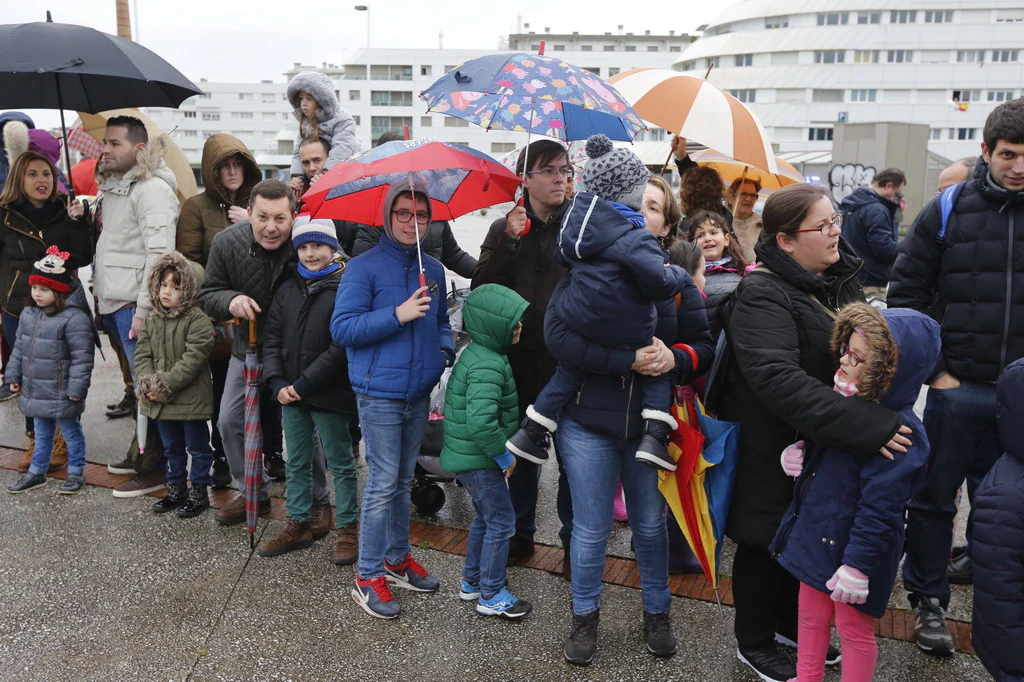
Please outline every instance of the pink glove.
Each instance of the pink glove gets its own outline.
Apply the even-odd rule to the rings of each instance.
[[[781,464],[784,471],[788,476],[795,477],[799,476],[802,471],[804,461],[805,445],[805,441],[801,440],[787,447],[783,452],[781,456]]]
[[[860,571],[844,564],[840,567],[826,584],[826,588],[832,591],[831,597],[833,601],[848,604],[862,604],[866,602],[869,592],[869,578]]]

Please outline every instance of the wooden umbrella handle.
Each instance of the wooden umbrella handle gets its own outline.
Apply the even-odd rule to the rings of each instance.
[[[249,344],[250,348],[255,348],[257,345],[257,321],[254,319],[249,320]]]

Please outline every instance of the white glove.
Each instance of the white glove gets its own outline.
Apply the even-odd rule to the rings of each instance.
[[[783,452],[781,456],[781,464],[784,471],[788,476],[795,477],[800,475],[803,467],[805,450],[805,441],[802,440],[788,446]]]
[[[833,601],[848,604],[862,604],[866,602],[869,592],[869,578],[857,569],[848,566],[843,564],[826,584],[826,588],[832,591],[831,597]]]

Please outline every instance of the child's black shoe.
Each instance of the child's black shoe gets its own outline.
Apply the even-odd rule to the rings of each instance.
[[[45,475],[26,472],[15,483],[10,485],[7,489],[9,493],[17,494],[25,492],[41,486],[46,483],[46,479]]]
[[[552,435],[557,428],[557,422],[540,415],[531,404],[527,409],[527,413],[522,422],[521,427],[506,443],[506,448],[514,454],[525,459],[538,464],[544,464],[548,459],[551,440]]]
[[[207,485],[192,484],[188,493],[187,498],[181,506],[177,509],[176,514],[179,518],[192,518],[199,515],[209,508],[210,504]]]
[[[166,486],[167,491],[165,496],[155,503],[152,508],[154,512],[160,514],[172,511],[182,505],[186,501],[187,493],[184,481],[180,482],[168,482]]]
[[[83,474],[68,474],[67,478],[62,483],[58,489],[58,494],[65,495],[71,495],[76,494],[84,488],[85,484],[85,479]]]
[[[668,471],[676,471],[676,463],[667,450],[668,439],[671,433],[677,426],[675,419],[669,414],[664,412],[644,409],[641,416],[645,419],[645,431],[635,456],[642,463]]]

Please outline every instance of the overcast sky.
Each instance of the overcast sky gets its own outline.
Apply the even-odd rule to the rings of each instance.
[[[322,62],[341,63],[344,51],[366,46],[366,13],[353,10],[357,2],[370,6],[371,47],[437,48],[439,31],[444,30],[444,48],[496,49],[500,37],[516,30],[518,14],[539,33],[546,25],[554,32],[605,33],[623,25],[623,30],[636,33],[691,32],[698,26],[712,21],[723,8],[739,0],[671,0],[637,3],[643,12],[632,14],[623,0],[575,0],[559,4],[546,0],[521,0],[517,3],[455,0],[289,0],[142,0],[129,3],[133,13],[134,38],[170,62],[192,80],[247,82],[269,79],[283,81],[283,72],[295,62],[316,65]],[[41,3],[7,3],[2,15],[3,23],[19,23],[45,20],[45,10],[50,9],[56,22],[84,24],[112,34],[116,33],[115,0],[47,0]],[[28,112],[43,126],[59,124],[56,114]]]

